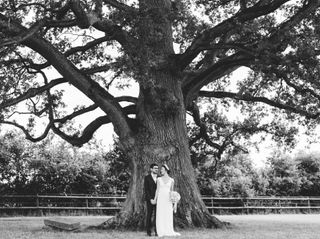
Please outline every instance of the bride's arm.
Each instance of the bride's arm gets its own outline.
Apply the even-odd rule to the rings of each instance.
[[[170,191],[174,191],[174,179],[172,177],[172,181]]]

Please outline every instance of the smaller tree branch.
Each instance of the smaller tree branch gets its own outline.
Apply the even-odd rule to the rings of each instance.
[[[249,95],[245,94],[241,94],[229,92],[219,91],[211,91],[213,92],[205,91],[200,91],[199,94],[200,97],[204,97],[223,98],[231,98],[237,100],[245,101],[250,102],[260,102],[281,109],[296,113],[306,117],[307,118],[311,119],[315,119],[319,117],[320,113],[310,113],[305,110],[297,108],[296,106],[293,106],[279,102],[271,100],[265,97],[256,97]]]
[[[80,28],[85,29],[91,26],[91,25],[99,20],[98,16],[92,12],[93,13],[87,14],[86,12],[82,6],[79,0],[71,0],[69,1],[70,9],[72,10],[76,17],[78,25]]]
[[[320,101],[320,95],[313,90],[309,88],[304,87],[300,85],[298,85],[291,81],[287,74],[286,73],[274,68],[273,67],[272,71],[277,77],[278,79],[282,79],[288,86],[292,88],[298,93],[303,96],[304,95],[309,94],[309,95],[314,97]],[[265,72],[264,69],[263,72]],[[280,63],[280,58],[279,61]]]
[[[13,99],[11,99],[1,103],[0,105],[0,109],[1,109],[15,105],[18,103],[30,98],[31,98],[42,93],[47,90],[50,89],[55,86],[66,82],[68,81],[63,78],[58,79],[54,80],[51,81],[47,84],[43,86],[36,88],[30,88],[28,91]]]
[[[58,123],[63,124],[69,120],[71,120],[76,117],[83,114],[87,113],[94,110],[98,108],[98,105],[97,104],[93,104],[93,105],[87,107],[76,111],[71,114],[59,119],[55,119],[54,121]]]
[[[110,40],[110,37],[106,36],[99,38],[89,42],[86,44],[82,46],[75,47],[68,50],[64,53],[65,56],[69,56],[77,52],[84,52],[91,49],[96,46],[106,41]]]
[[[111,64],[107,64],[100,66],[93,67],[91,68],[87,68],[81,69],[81,72],[88,75],[91,75],[96,73],[109,71],[112,67],[113,63],[109,63]]]
[[[125,4],[115,0],[103,0],[104,3],[109,5],[119,10],[129,12],[137,12],[137,9],[133,7],[131,7]]]
[[[53,122],[50,122],[46,127],[43,133],[38,137],[33,137],[25,127],[15,122],[7,121],[0,121],[0,124],[5,124],[14,126],[22,130],[25,135],[26,139],[31,141],[32,142],[38,142],[44,139],[48,134],[53,124]]]
[[[197,126],[199,126],[200,130],[199,135],[195,137],[198,139],[203,138],[207,144],[219,150],[221,149],[221,146],[218,144],[214,142],[212,142],[208,134],[207,133],[207,128],[205,124],[201,120],[200,114],[198,106],[194,103],[191,105],[193,106],[187,109],[192,112],[192,115]],[[191,142],[195,142],[195,139],[192,139]]]

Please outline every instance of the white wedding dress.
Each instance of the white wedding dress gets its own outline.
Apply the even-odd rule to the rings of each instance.
[[[156,209],[156,227],[157,233],[159,237],[164,236],[180,236],[180,233],[175,232],[173,228],[173,205],[169,198],[170,190],[171,186],[173,182],[173,180],[171,177],[167,183],[165,183],[161,177],[156,180],[159,180],[159,186],[160,184],[158,195]]]

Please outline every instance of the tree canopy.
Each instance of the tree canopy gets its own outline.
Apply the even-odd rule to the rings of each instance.
[[[126,86],[125,80],[134,80],[145,87],[157,83],[148,78],[148,70],[164,68],[181,75],[185,103],[189,111],[197,115],[194,102],[199,97],[209,97],[215,99],[228,99],[247,103],[258,102],[282,109],[288,112],[298,113],[310,119],[318,119],[319,112],[318,55],[319,14],[318,1],[202,1],[161,1],[160,7],[152,1],[153,8],[145,6],[144,1],[49,1],[5,1],[1,3],[1,104],[1,123],[14,125],[22,129],[29,139],[35,141],[43,139],[51,129],[74,145],[81,145],[89,140],[93,134],[101,125],[112,122],[117,133],[121,138],[131,133],[134,119],[135,110],[136,98],[130,97],[114,97],[107,91],[111,85]],[[158,22],[165,21],[172,24],[172,43],[177,51],[162,52],[162,56],[149,54],[143,62],[141,55],[145,54],[152,44],[161,44],[164,39],[160,37],[164,32],[155,25],[152,30],[159,35],[148,45],[139,40],[144,34],[139,26],[142,18],[146,18],[147,11],[152,11],[154,18],[159,17]],[[58,111],[64,106],[61,100],[63,96],[62,90],[55,90],[56,86],[68,83],[73,85],[93,101],[92,105],[79,107],[69,114]],[[32,125],[32,118],[28,125],[9,120],[18,102],[27,102],[29,112],[35,117],[47,116],[47,126],[41,136],[34,136],[28,131]],[[63,124],[80,115],[99,108],[107,114],[93,120],[81,133],[69,135],[63,130]],[[251,69],[253,73],[231,90],[228,74],[243,66]],[[49,69],[56,69],[62,77],[51,78],[52,73]],[[149,94],[162,94],[167,95],[159,89]],[[122,101],[130,102],[125,106],[119,105]],[[174,100],[168,97],[168,103],[172,104]],[[210,90],[203,90],[207,85],[211,86]],[[169,10],[165,15],[163,9]]]

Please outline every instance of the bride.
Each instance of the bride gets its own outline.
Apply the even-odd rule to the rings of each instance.
[[[173,204],[170,200],[170,192],[173,191],[174,183],[174,179],[169,176],[169,168],[165,163],[161,168],[160,172],[162,176],[157,179],[157,187],[154,202],[156,202],[156,225],[157,233],[159,237],[164,236],[178,236],[181,234],[174,231],[173,226]]]

